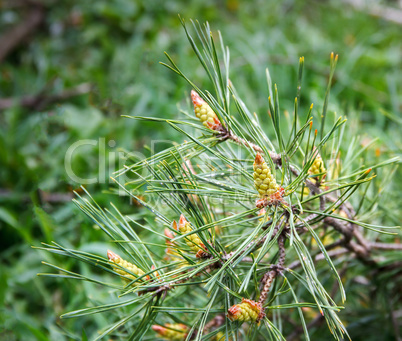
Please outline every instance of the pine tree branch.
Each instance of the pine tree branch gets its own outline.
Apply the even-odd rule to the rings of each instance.
[[[60,93],[56,94],[46,94],[47,86],[39,93],[35,95],[29,95],[24,97],[18,98],[8,98],[0,99],[0,110],[4,110],[14,106],[19,106],[24,107],[29,109],[40,110],[51,104],[69,99],[69,98],[86,94],[91,90],[91,85],[88,83],[84,83],[72,88],[68,89]]]
[[[279,251],[279,256],[278,261],[276,265],[272,266],[272,270],[268,271],[263,277],[261,281],[262,288],[259,299],[258,303],[261,305],[262,309],[258,317],[257,322],[261,320],[261,319],[265,317],[265,309],[263,306],[266,300],[271,286],[274,280],[277,276],[284,269],[284,265],[286,254],[284,243],[285,237],[283,233],[277,239]]]
[[[223,128],[222,133],[221,131],[222,139],[222,140],[226,140],[228,139],[233,141],[234,142],[247,148],[251,148],[255,151],[264,154],[264,152],[262,148],[256,144],[246,140],[236,135],[231,131]],[[282,161],[280,155],[274,152],[269,151],[269,154],[272,160],[275,164],[280,165]]]
[[[402,244],[396,243],[391,244],[385,243],[373,242],[368,244],[371,249],[393,250],[402,250]]]
[[[370,256],[370,252],[371,248],[395,250],[402,249],[401,244],[395,244],[386,248],[385,244],[373,244],[366,240],[355,227],[357,227],[352,223],[337,219],[334,217],[324,217],[324,223],[331,226],[336,230],[343,235],[343,239],[335,243],[331,248],[342,245],[349,251],[354,253],[359,260],[369,265],[375,265],[376,263]],[[329,194],[323,195],[319,182],[315,183],[305,178],[305,183],[313,195],[319,195],[320,205],[320,211],[325,211],[325,201],[336,202],[338,199]],[[263,153],[263,149],[259,146],[251,142],[245,140],[237,136],[232,131],[226,131],[226,138],[246,147],[250,147],[257,152]],[[346,201],[340,205],[340,209],[347,213],[348,219],[353,220],[355,215],[355,211],[349,202]],[[282,156],[273,152],[269,152],[269,153],[272,160],[279,168],[282,164]],[[290,164],[289,168],[292,173],[297,177],[301,174]],[[319,214],[314,214],[307,217],[307,222],[312,221],[319,217]],[[262,244],[266,239],[262,239],[259,243]],[[352,240],[353,238],[357,241]]]
[[[373,265],[374,260],[364,259],[369,257],[369,244],[359,233],[354,231],[354,227],[351,223],[342,221],[332,217],[326,217],[323,222],[333,227],[344,236],[344,240],[342,244],[357,255],[361,259]],[[245,140],[235,135],[232,131],[225,130],[221,133],[224,137],[246,147],[250,147],[258,152],[263,153],[263,149],[259,146],[251,142]],[[319,182],[315,183],[305,178],[305,183],[306,185],[314,195],[322,194],[322,190],[319,188],[320,184]],[[325,202],[328,200],[335,203],[338,200],[329,195],[319,195],[320,205],[320,210],[325,211]],[[350,204],[345,202],[340,206],[347,214],[350,220],[354,218],[354,212],[353,208]],[[277,166],[281,166],[282,162],[282,156],[273,152],[269,152],[272,160]],[[297,178],[300,174],[294,167],[290,166],[290,170]],[[319,215],[311,215],[308,220],[313,220]],[[350,240],[355,236],[358,242],[358,243]]]
[[[205,273],[205,272],[209,272],[220,267],[221,267],[221,262],[220,260],[218,261],[213,263],[208,266],[203,268],[199,271],[194,274],[190,276],[185,277],[179,280],[171,282],[172,283],[164,283],[154,287],[147,288],[139,292],[140,295],[146,293],[150,292],[154,292],[154,297],[163,293],[166,294],[166,292],[170,290],[175,288],[176,285],[182,284],[186,282],[195,277],[197,277]],[[191,272],[192,270],[196,270],[196,268],[193,268],[186,271],[187,272]]]
[[[261,246],[265,241],[267,237],[268,236],[265,236],[261,238],[256,240],[251,241],[239,254],[237,257],[238,258],[247,254],[251,252],[255,249]],[[271,236],[271,239],[275,238],[276,234],[285,222],[286,221],[282,219],[280,223],[275,226],[273,232]],[[236,250],[235,250],[222,257],[222,260],[226,260],[225,261],[229,260],[232,262],[235,260],[230,258],[236,253]],[[264,227],[264,229],[268,228],[271,224],[270,222],[268,225]],[[244,257],[242,260],[244,261]],[[280,217],[279,220],[281,219]]]

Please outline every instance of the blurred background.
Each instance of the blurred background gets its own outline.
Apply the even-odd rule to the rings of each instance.
[[[188,107],[190,87],[158,62],[167,60],[162,52],[167,51],[183,71],[202,88],[208,88],[207,78],[192,52],[178,18],[178,13],[188,22],[190,18],[209,22],[215,35],[219,29],[231,53],[231,80],[253,111],[265,111],[267,94],[265,68],[269,67],[272,79],[278,84],[282,109],[292,112],[296,88],[298,61],[300,56],[305,56],[305,70],[300,108],[307,110],[311,103],[317,103],[317,112],[321,109],[328,75],[329,56],[332,51],[340,55],[332,89],[329,110],[360,118],[355,130],[367,142],[376,137],[376,157],[386,157],[401,154],[402,9],[400,1],[286,1],[195,0],[189,1],[81,0],[2,0],[0,4],[0,331],[0,340],[79,340],[84,326],[87,335],[96,335],[96,331],[108,323],[105,314],[69,320],[59,319],[60,314],[97,302],[104,293],[87,283],[37,277],[37,273],[50,271],[41,261],[52,262],[54,256],[30,248],[44,242],[56,241],[66,246],[88,251],[107,249],[107,239],[70,201],[82,182],[102,206],[112,201],[125,215],[139,209],[123,198],[108,194],[110,174],[119,167],[119,148],[145,154],[143,146],[156,139],[181,140],[172,130],[163,130],[161,126],[122,118],[121,114],[178,118],[180,107]],[[402,313],[392,320],[388,313],[389,302],[382,298],[371,307],[363,303],[371,292],[358,291],[360,299],[351,314],[343,316],[353,340],[394,340],[398,338]],[[385,223],[400,224],[399,199],[401,170],[396,178],[394,199]],[[85,145],[78,145],[71,157],[71,170],[76,177],[69,176],[65,166],[66,153],[73,144],[86,139]],[[86,273],[86,267],[64,259],[64,268]]]

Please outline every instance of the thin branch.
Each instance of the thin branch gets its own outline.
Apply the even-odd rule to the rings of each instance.
[[[40,202],[55,203],[59,203],[70,202],[74,197],[72,192],[61,193],[55,192],[56,193],[46,192],[41,190],[37,190]],[[14,191],[0,188],[0,199],[5,198],[8,200],[23,202],[31,202],[32,198],[30,194],[24,193],[17,193]]]
[[[23,97],[19,98],[8,98],[0,99],[0,111],[14,106],[19,106],[27,108],[36,110],[40,110],[53,103],[66,100],[70,98],[88,93],[91,89],[91,85],[88,83],[83,83],[73,88],[69,89],[57,94],[51,95],[46,94],[42,92],[36,95]]]
[[[333,217],[325,217],[324,222],[332,227],[343,235],[344,237],[341,244],[351,251],[355,253],[360,260],[367,264],[374,265],[375,261],[369,257],[370,250],[369,243],[355,228],[354,224],[337,219]],[[237,143],[254,149],[255,151],[262,152],[262,148],[251,142],[245,140],[237,136],[232,131],[226,131],[221,134],[225,134],[225,139],[229,139]],[[317,195],[323,193],[319,187],[319,184],[316,184],[305,178],[305,184],[313,194]],[[320,210],[325,211],[325,203],[327,200],[333,202],[339,200],[329,195],[319,195],[320,205]],[[349,203],[345,202],[339,207],[344,210],[350,219],[353,219],[355,213],[353,208]],[[281,155],[277,154],[273,152],[269,152],[272,160],[276,165],[281,166],[282,160]],[[301,174],[292,166],[290,166],[290,170],[296,177]],[[311,221],[320,215],[312,215],[308,217]],[[351,239],[355,236],[357,243]]]
[[[263,149],[259,146],[236,135],[231,131],[225,131],[223,134],[227,140],[228,138],[238,144],[245,146],[247,148],[251,148],[255,151],[260,153],[264,153]],[[281,155],[278,154],[273,152],[269,151],[269,154],[272,160],[275,164],[280,164],[281,162]]]
[[[263,277],[261,281],[263,288],[260,295],[258,303],[261,305],[262,309],[258,317],[258,321],[265,317],[265,310],[263,307],[274,279],[275,279],[278,274],[280,274],[284,267],[284,265],[286,254],[284,243],[285,238],[283,232],[278,238],[277,243],[278,241],[279,255],[277,264],[273,266],[273,270],[268,271]]]
[[[386,243],[382,243],[372,242],[374,243],[369,243],[369,247],[372,249],[392,250],[402,250],[402,244],[396,243],[390,244]]]

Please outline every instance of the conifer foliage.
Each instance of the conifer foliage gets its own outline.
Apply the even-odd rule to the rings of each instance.
[[[103,272],[102,277],[76,273],[51,264],[59,273],[52,276],[91,281],[115,291],[115,303],[86,308],[65,314],[64,318],[116,311],[116,322],[100,331],[98,339],[117,331],[128,340],[154,339],[175,340],[285,340],[292,330],[302,334],[309,341],[311,328],[326,323],[329,335],[339,340],[348,338],[348,333],[337,313],[344,308],[346,295],[337,257],[346,253],[365,264],[373,264],[377,261],[371,255],[382,246],[366,239],[366,230],[392,235],[392,230],[363,221],[356,210],[366,207],[365,189],[375,177],[373,170],[395,163],[395,158],[367,168],[354,156],[359,152],[348,154],[347,167],[341,168],[338,157],[345,148],[342,137],[348,134],[346,119],[327,112],[331,82],[338,56],[331,54],[329,85],[325,93],[325,102],[317,120],[313,119],[312,105],[302,114],[300,107],[300,85],[297,91],[293,115],[285,117],[280,109],[277,85],[273,86],[267,69],[268,95],[263,89],[257,90],[260,96],[267,97],[267,112],[257,115],[250,111],[229,78],[229,49],[225,47],[221,37],[214,39],[208,24],[193,23],[194,36],[182,20],[189,42],[211,82],[210,90],[202,90],[183,73],[167,53],[169,64],[161,63],[189,83],[188,109],[182,111],[182,120],[140,116],[130,117],[137,120],[157,122],[182,134],[182,142],[138,162],[127,165],[115,174],[116,191],[143,205],[138,214],[124,216],[114,205],[112,211],[98,206],[89,193],[84,196],[77,195],[76,204],[114,243],[101,255],[70,249],[56,243],[41,248],[89,264]],[[302,84],[304,58],[300,58],[298,85]],[[123,181],[128,173],[133,181]]]

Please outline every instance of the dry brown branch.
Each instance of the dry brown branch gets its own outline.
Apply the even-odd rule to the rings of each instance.
[[[3,34],[0,38],[0,63],[17,47],[26,41],[27,38],[33,34],[38,28],[45,19],[45,8],[38,3],[30,4],[30,11],[23,20],[19,24],[12,28],[7,32]]]
[[[46,192],[38,189],[38,195],[41,202],[53,203],[57,203],[70,202],[74,196],[72,192],[60,193],[56,192],[52,193],[53,192]],[[7,200],[17,200],[21,202],[28,202],[32,200],[30,194],[23,194],[15,193],[14,191],[6,189],[0,189],[0,198],[7,198]]]
[[[83,83],[73,88],[69,89],[57,94],[52,95],[46,94],[42,92],[36,95],[31,96],[27,96],[20,98],[8,98],[0,99],[0,111],[14,106],[19,106],[27,108],[36,110],[40,110],[49,105],[57,102],[66,100],[70,98],[88,93],[91,89],[91,85],[88,83]]]
[[[279,250],[279,255],[277,264],[272,267],[273,269],[267,272],[263,277],[261,281],[262,290],[261,291],[258,303],[263,307],[263,306],[267,298],[269,291],[274,279],[278,276],[284,268],[284,265],[286,254],[284,243],[285,238],[283,231],[279,236],[277,241]],[[263,308],[262,309],[259,315],[258,320],[260,320],[265,317],[265,309]]]
[[[369,243],[369,247],[372,249],[392,250],[401,250],[402,252],[402,244],[396,243],[390,244],[386,243],[382,243],[372,242],[373,243]]]

